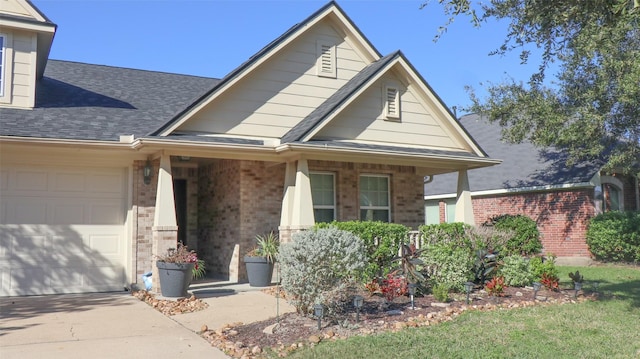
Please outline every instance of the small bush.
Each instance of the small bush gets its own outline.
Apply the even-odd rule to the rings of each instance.
[[[499,230],[512,230],[516,234],[504,245],[504,255],[518,254],[523,255],[533,255],[539,253],[542,249],[542,244],[539,238],[540,234],[537,228],[536,222],[528,217],[521,215],[510,215],[506,214],[493,217],[483,225],[488,226],[492,226]]]
[[[532,276],[534,281],[541,281],[544,275],[548,277],[554,278],[558,278],[559,272],[555,265],[555,261],[554,257],[547,257],[545,260],[541,257],[533,257],[530,261],[529,265]]]
[[[464,283],[473,278],[473,272],[474,258],[469,247],[461,247],[451,244],[442,244],[438,245],[430,245],[424,248],[421,257],[424,264],[424,271],[429,277],[431,281],[440,284],[446,284],[449,288],[461,291],[464,287]]]
[[[440,302],[444,303],[449,301],[449,292],[450,288],[447,284],[439,283],[435,283],[432,288],[432,292],[435,299]]]
[[[444,223],[420,226],[419,230],[421,235],[422,245],[449,244],[455,245],[463,247],[471,248],[473,244],[467,233],[473,227],[464,223],[457,222],[455,223]]]
[[[361,238],[365,248],[364,252],[368,259],[368,264],[363,274],[363,279],[365,283],[371,280],[383,277],[391,271],[390,264],[392,260],[398,253],[401,244],[404,243],[408,235],[409,228],[403,225],[383,222],[363,221],[351,221],[341,222],[335,221],[331,223],[320,223],[316,224],[315,228],[325,228],[334,227],[341,230],[347,231]]]
[[[506,287],[504,277],[500,276],[497,276],[488,281],[486,285],[485,284],[485,289],[490,296],[503,296],[504,294],[504,290]]]
[[[314,304],[318,302],[322,303],[330,309],[334,306],[339,306],[341,300],[346,298],[353,279],[359,276],[366,266],[365,246],[362,240],[352,233],[340,230],[334,227],[297,232],[292,237],[292,242],[281,244],[278,259],[280,264],[282,284],[283,288],[291,298],[289,302],[294,306],[299,314],[307,315],[311,312]]]
[[[587,242],[590,251],[598,260],[616,262],[629,262],[640,261],[640,212],[622,212],[614,211],[601,214],[591,219],[587,231]]]
[[[512,255],[504,258],[499,270],[500,275],[504,276],[504,282],[507,286],[518,287],[523,287],[531,284],[534,280],[534,275],[530,268],[530,262],[528,259],[518,255]]]

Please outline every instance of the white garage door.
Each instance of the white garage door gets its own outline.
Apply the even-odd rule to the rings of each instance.
[[[125,201],[125,168],[91,168],[4,166],[0,170],[0,296],[70,293],[123,290],[125,281],[124,267],[125,257],[124,215]]]

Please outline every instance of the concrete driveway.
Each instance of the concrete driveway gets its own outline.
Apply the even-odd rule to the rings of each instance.
[[[162,314],[127,293],[99,293],[101,294],[60,295],[0,298],[0,357],[4,359],[21,358],[65,359],[82,358],[167,358],[173,357],[188,358],[228,358],[221,351],[213,347],[198,335],[181,324]]]

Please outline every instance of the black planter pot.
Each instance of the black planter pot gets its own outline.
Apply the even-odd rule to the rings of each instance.
[[[245,256],[244,259],[250,286],[255,287],[265,287],[271,285],[272,276],[274,265],[274,263],[269,261],[264,257]]]
[[[195,263],[170,263],[158,261],[156,264],[158,270],[161,292],[162,296],[167,297],[187,297],[187,290],[191,282],[193,273],[192,272],[195,266]]]

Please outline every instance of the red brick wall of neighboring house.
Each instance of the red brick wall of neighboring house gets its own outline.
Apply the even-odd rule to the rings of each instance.
[[[503,214],[515,215],[520,214],[528,216],[537,222],[543,246],[543,253],[552,254],[559,257],[590,257],[586,240],[586,232],[588,221],[595,213],[593,202],[593,189],[581,189],[546,192],[539,192],[510,194],[488,197],[476,197],[472,200],[476,224],[480,225],[493,216]]]

